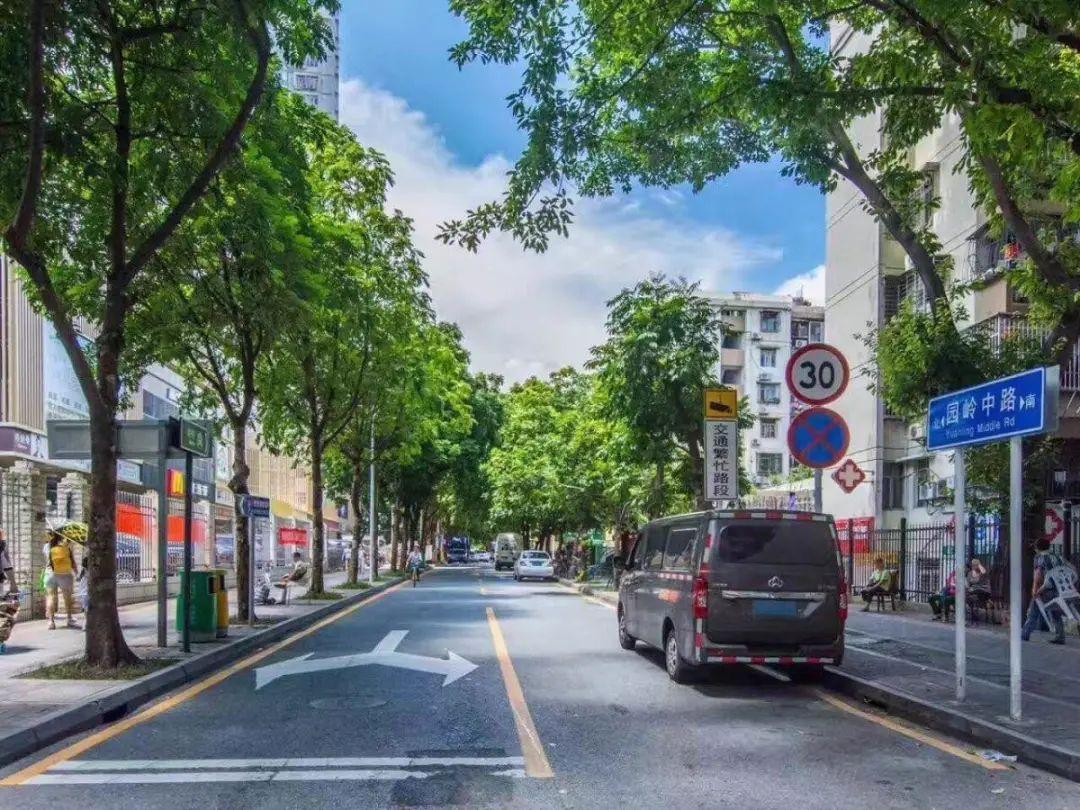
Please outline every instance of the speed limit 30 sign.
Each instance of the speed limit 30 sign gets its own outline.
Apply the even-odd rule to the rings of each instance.
[[[794,352],[788,362],[786,369],[787,386],[794,397],[810,405],[823,405],[833,402],[843,394],[848,384],[850,375],[848,363],[839,350],[825,343],[814,343],[803,347]]]

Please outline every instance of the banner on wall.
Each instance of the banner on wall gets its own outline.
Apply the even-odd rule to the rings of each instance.
[[[278,541],[280,545],[287,546],[307,546],[308,542],[308,533],[307,529],[299,528],[290,528],[284,527],[278,529]]]

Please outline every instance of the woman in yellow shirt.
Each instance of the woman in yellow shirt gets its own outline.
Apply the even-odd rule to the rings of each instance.
[[[74,556],[70,546],[64,537],[57,532],[50,530],[48,543],[45,548],[47,569],[44,583],[46,591],[46,614],[49,622],[48,629],[56,629],[55,616],[57,609],[58,591],[62,592],[67,616],[67,627],[77,628],[73,615],[74,596],[73,592],[76,567]]]

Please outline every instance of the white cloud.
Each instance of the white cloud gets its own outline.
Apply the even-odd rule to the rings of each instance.
[[[775,294],[786,295],[801,295],[812,303],[823,306],[825,302],[825,265],[821,264],[806,273],[793,277],[785,281],[776,289]]]
[[[432,295],[440,318],[459,323],[475,368],[501,374],[511,381],[546,373],[568,364],[581,365],[591,347],[604,340],[605,301],[654,270],[702,281],[706,290],[739,287],[755,267],[781,258],[779,248],[760,244],[725,229],[651,215],[641,209],[635,199],[578,200],[569,239],[555,238],[545,254],[528,253],[504,234],[491,235],[475,254],[436,241],[437,225],[501,194],[511,162],[503,155],[490,155],[477,167],[459,164],[429,121],[400,98],[352,78],[342,84],[341,119],[365,145],[380,149],[390,160],[397,180],[389,201],[415,220],[417,245],[425,252]]]

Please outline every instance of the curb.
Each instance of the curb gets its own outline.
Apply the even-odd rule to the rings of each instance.
[[[46,715],[33,725],[0,737],[0,767],[6,766],[70,736],[117,720],[150,701],[185,684],[196,680],[268,644],[279,640],[405,581],[405,577],[398,577],[371,588],[322,605],[306,614],[288,619],[226,645],[143,677],[103,697]]]
[[[1080,781],[1080,754],[1033,738],[1021,732],[965,713],[957,709],[924,700],[827,666],[822,686],[847,696],[879,705],[896,715],[937,731],[949,734],[974,744],[990,747],[1008,754],[1015,754],[1020,761],[1074,781]]]

